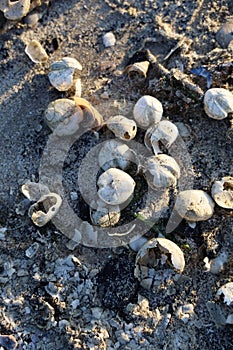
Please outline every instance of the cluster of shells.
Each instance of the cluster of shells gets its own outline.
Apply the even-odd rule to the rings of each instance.
[[[90,206],[90,217],[93,224],[102,227],[112,227],[119,222],[121,215],[121,208],[126,207],[133,197],[136,183],[129,170],[132,164],[136,164],[138,174],[140,171],[153,191],[163,188],[175,188],[180,177],[181,171],[176,159],[166,154],[180,135],[177,126],[169,120],[162,120],[163,107],[160,101],[154,97],[147,95],[141,97],[134,106],[131,119],[121,115],[110,116],[105,123],[100,113],[85,99],[81,97],[81,90],[77,88],[78,92],[71,98],[61,98],[50,103],[45,112],[45,121],[56,137],[65,137],[75,134],[81,127],[98,130],[104,125],[117,137],[102,144],[98,157],[98,163],[103,172],[97,179],[97,198]],[[179,247],[170,240],[160,237],[147,241],[143,237],[139,245],[132,243],[132,249],[137,251],[135,275],[144,287],[150,288],[158,282],[157,273],[158,269],[163,269],[166,265],[167,278],[175,272],[182,272],[185,264],[183,253]],[[197,221],[207,220],[213,215],[215,202],[220,206],[227,209],[233,209],[233,177],[226,176],[213,183],[210,196],[206,191],[189,189],[181,192],[177,195],[174,209],[176,213],[193,227]],[[51,193],[47,187],[36,183],[28,182],[22,186],[22,191],[29,200],[37,202],[30,207],[29,214],[35,225],[42,226],[58,214],[62,201],[61,197],[55,193]],[[60,61],[52,63],[48,77],[52,85],[59,91],[66,91],[78,83],[73,78],[74,71],[83,69],[81,65],[75,58],[65,57]],[[207,115],[216,119],[223,119],[233,112],[233,95],[226,89],[209,89],[206,93],[204,99],[204,108]],[[150,157],[142,157],[129,147],[129,142],[135,138],[138,128],[145,131],[144,144],[152,152]]]

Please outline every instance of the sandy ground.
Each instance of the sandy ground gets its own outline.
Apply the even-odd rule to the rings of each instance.
[[[203,109],[202,92],[207,91],[206,78],[190,74],[190,69],[204,66],[211,74],[213,87],[222,87],[232,91],[232,48],[222,48],[216,38],[217,31],[233,14],[232,0],[164,1],[72,0],[66,1],[54,0],[33,9],[40,19],[31,26],[27,17],[17,22],[6,21],[2,13],[0,18],[1,32],[0,40],[1,76],[0,92],[1,110],[0,138],[1,142],[0,157],[0,233],[0,344],[5,349],[69,349],[188,349],[223,350],[232,348],[232,325],[225,325],[225,318],[233,312],[231,307],[215,297],[219,287],[232,280],[232,265],[233,224],[232,211],[215,206],[214,214],[209,220],[201,222],[192,230],[184,221],[167,237],[177,243],[184,253],[186,265],[182,275],[176,275],[173,280],[165,280],[162,286],[153,290],[145,290],[138,282],[133,273],[136,253],[124,242],[122,246],[105,248],[89,247],[81,244],[71,250],[70,240],[52,222],[41,228],[36,227],[28,216],[29,203],[20,191],[20,187],[26,180],[39,181],[39,169],[42,155],[51,133],[44,121],[44,112],[50,102],[59,98],[72,96],[72,91],[59,92],[51,86],[47,76],[50,63],[65,56],[76,57],[84,68],[78,75],[83,83],[82,95],[98,109],[106,121],[112,114],[124,111],[132,118],[132,109],[138,98],[145,94],[149,94],[159,99],[164,107],[164,118],[178,124],[183,131],[182,137],[185,153],[191,161],[190,168],[192,178],[186,177],[195,189],[201,189],[209,193],[214,180],[233,174],[232,161],[232,140],[229,136],[230,117],[220,121],[208,118]],[[89,220],[88,208],[77,189],[78,169],[87,152],[97,144],[97,135],[91,132],[78,140],[71,148],[65,162],[63,173],[63,183],[68,202],[76,214],[84,220]],[[168,75],[161,71],[155,63],[151,63],[146,80],[131,79],[123,72],[126,66],[145,53],[146,48],[167,68]],[[38,40],[49,54],[49,60],[42,64],[34,64],[25,53],[25,47],[32,38]],[[220,273],[206,272],[204,258],[214,259],[222,254],[228,256]],[[166,216],[147,232],[146,237],[156,237],[159,233],[165,235]],[[116,38],[115,46],[107,48],[103,46],[103,35],[111,30]],[[113,136],[104,128],[99,131],[99,142]],[[29,258],[26,250],[31,247],[36,247],[36,254]],[[180,41],[181,45],[166,60],[162,60]],[[140,130],[136,142],[142,142],[144,133]],[[174,73],[176,69],[184,75],[185,81]],[[124,215],[125,222],[131,219],[127,210]],[[168,214],[170,215],[174,202],[171,198]],[[78,192],[77,198],[72,197],[72,192]],[[180,307],[186,308],[181,316]]]

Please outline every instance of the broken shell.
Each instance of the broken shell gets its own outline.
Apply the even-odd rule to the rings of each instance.
[[[5,0],[7,1],[2,1],[0,5],[0,10],[3,11],[5,18],[12,20],[16,20],[20,19],[25,16],[26,16],[30,9],[30,0],[23,0],[13,1]]]
[[[179,193],[176,199],[175,205],[174,209],[177,211],[180,216],[188,221],[192,222],[208,220],[213,214],[214,210],[214,202],[210,196],[205,192],[201,190],[187,190]]]
[[[110,168],[119,168],[123,170],[126,170],[134,160],[136,158],[135,157],[132,151],[127,145],[120,142],[114,139],[105,142],[100,151],[98,157],[99,164],[102,169],[106,171]]]
[[[144,61],[140,62],[135,62],[134,64],[130,65],[129,65],[125,68],[125,72],[128,74],[129,78],[135,75],[136,74],[145,78],[146,78],[148,69],[150,63],[147,61]]]
[[[180,170],[179,166],[175,160],[175,159],[165,154],[158,154],[160,155],[153,156],[146,159],[146,163],[144,171],[144,174],[150,187],[154,189],[165,187],[175,186],[180,176]]]
[[[167,149],[174,143],[177,138],[179,134],[178,127],[177,129],[176,125],[171,122],[167,120],[163,120],[159,122],[157,126],[153,126],[149,128],[148,129],[145,135],[145,144],[149,150],[152,146],[152,148],[155,155],[159,153],[161,153],[161,151],[159,147],[159,142],[161,142]]]
[[[82,66],[81,65],[76,59],[69,57],[65,57],[60,61],[53,62],[50,66],[50,71],[48,75],[51,84],[59,91],[66,91],[72,87],[73,83],[73,76],[75,69],[82,70]]]
[[[32,40],[27,46],[26,45],[25,52],[34,63],[42,63],[48,60],[48,56],[46,52],[40,43],[36,40]]]
[[[25,197],[29,199],[31,201],[37,201],[43,196],[50,193],[49,188],[45,185],[38,183],[27,181],[23,186],[22,184],[21,190]]]
[[[39,227],[43,226],[54,217],[57,213],[62,203],[62,199],[61,198],[58,194],[54,193],[50,193],[48,194],[43,196],[34,204],[30,207],[29,211],[29,215],[33,221],[35,225],[39,226]],[[42,207],[44,207],[44,211],[41,210]]]
[[[158,273],[158,270],[163,270],[172,268],[172,269],[177,271],[182,272],[185,266],[185,262],[183,253],[179,247],[176,244],[169,240],[164,238],[153,238],[147,242],[142,246],[138,252],[136,257],[134,275],[139,280],[141,285],[147,289],[151,288]]]
[[[75,96],[73,98],[77,107],[81,108],[81,109],[83,113],[83,119],[82,126],[86,128],[94,128],[102,126],[103,122],[103,118],[101,114],[89,103],[86,99]]]
[[[115,225],[119,222],[120,218],[120,210],[119,206],[110,206],[108,205],[104,202],[100,200],[95,201],[97,202],[92,202],[90,205],[90,217],[93,224],[102,227],[111,227]]]
[[[45,120],[50,129],[53,131],[56,129],[58,136],[66,135],[70,135],[74,133],[79,129],[79,125],[83,118],[83,113],[80,107],[76,105],[75,101],[63,98],[65,99],[58,99],[54,101],[49,104],[47,109],[45,112]]]
[[[207,90],[204,96],[204,109],[207,115],[212,118],[214,119],[221,120],[227,117],[229,113],[233,113],[233,95],[230,91],[223,88],[214,88]]]
[[[118,116],[110,117],[107,121],[107,127],[113,132],[115,136],[121,139],[126,141],[130,140],[134,138],[137,132],[137,127],[136,122],[132,120],[120,115],[116,115]]]
[[[103,43],[105,47],[110,47],[115,45],[116,41],[115,35],[111,32],[106,33],[103,37]]]
[[[219,288],[217,292],[217,296],[225,295],[224,296],[224,301],[227,305],[231,305],[229,304],[233,303],[233,282],[230,282],[223,285],[223,286]]]
[[[81,97],[82,92],[82,88],[81,79],[79,78],[77,78],[75,82],[75,97]]]
[[[121,170],[114,168],[110,168],[101,175],[100,176],[97,182],[99,188],[98,192],[98,196],[106,203],[112,205],[119,205],[126,202],[132,195],[135,187],[135,182],[130,175]]]
[[[160,101],[154,97],[147,95],[145,95],[138,100],[135,105],[133,111],[134,118],[139,126],[144,129],[146,129],[150,126],[160,122],[163,113],[163,109],[162,105]]]
[[[224,177],[219,181],[215,181],[213,185],[211,190],[211,194],[213,198],[218,205],[223,208],[229,209],[233,210],[233,177],[227,176],[228,177]]]

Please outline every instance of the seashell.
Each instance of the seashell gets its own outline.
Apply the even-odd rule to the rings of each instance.
[[[186,190],[179,193],[176,199],[175,206],[174,208],[178,213],[181,217],[188,221],[192,222],[208,220],[213,214],[214,210],[214,202],[210,196],[205,192],[201,190]]]
[[[175,186],[180,176],[180,169],[177,163],[174,158],[165,154],[158,154],[160,155],[153,156],[146,159],[146,164],[144,170],[144,174],[147,180],[149,186],[154,189],[166,187]]]
[[[95,201],[90,204],[90,217],[93,224],[102,227],[111,227],[115,225],[119,222],[120,218],[120,208],[118,205],[112,206],[107,205],[106,203],[99,199],[99,200]]]
[[[144,95],[146,96],[141,97],[136,103],[133,110],[134,119],[135,119],[139,127],[146,129],[150,126],[159,123],[162,117],[163,112],[163,108],[161,102],[157,99],[154,97],[148,95]]]
[[[153,126],[149,128],[148,129],[145,135],[145,139],[144,142],[148,149],[152,148],[155,155],[159,154],[157,153],[162,153],[159,147],[159,142],[161,142],[167,149],[174,143],[177,138],[179,134],[179,132],[177,126],[171,122],[167,120],[163,120],[159,122],[157,126]]]
[[[81,109],[83,113],[83,119],[82,126],[86,128],[95,128],[99,127],[103,125],[103,118],[101,114],[89,103],[86,99],[74,96],[73,99],[74,100],[77,107],[81,108]]]
[[[23,0],[13,1],[5,0],[7,1],[2,1],[0,4],[0,10],[3,11],[5,18],[6,18],[10,20],[16,20],[20,19],[25,16],[26,16],[30,9],[30,0]]]
[[[132,195],[135,187],[135,182],[130,175],[121,170],[114,168],[110,168],[101,175],[100,176],[97,182],[99,188],[98,193],[99,198],[108,204],[113,205],[119,205],[126,202]]]
[[[127,145],[120,142],[118,140],[112,139],[113,140],[106,141],[103,145],[98,155],[98,161],[101,168],[106,171],[110,168],[120,168],[121,170],[125,170],[130,167],[131,163],[134,162],[135,157],[132,151]]]
[[[215,181],[211,189],[211,194],[214,200],[220,207],[233,210],[233,177],[229,176],[225,177],[224,177],[219,181]]]
[[[110,117],[107,121],[107,127],[113,132],[115,136],[121,139],[126,141],[131,140],[134,138],[137,132],[137,126],[135,122],[131,119],[129,119],[121,115],[116,115],[118,116]]]
[[[42,227],[56,215],[62,203],[62,199],[61,198],[58,194],[50,192],[50,193],[43,196],[34,204],[30,207],[29,211],[29,215],[33,221],[36,226]],[[44,211],[42,211],[41,207],[44,207]]]
[[[40,246],[39,245],[37,242],[34,242],[25,252],[26,257],[30,258],[30,259],[34,257],[37,253],[39,249]]]
[[[81,65],[76,59],[69,57],[65,57],[60,61],[53,62],[50,66],[50,71],[48,75],[51,84],[59,91],[66,91],[72,87],[73,83],[73,76],[75,69],[82,70],[82,66]]]
[[[125,68],[125,72],[128,74],[129,78],[135,75],[136,74],[145,78],[146,78],[148,69],[150,64],[149,61],[144,61],[140,62],[135,62],[134,64],[130,65],[129,65]]]
[[[76,105],[75,101],[68,99],[58,99],[54,101],[49,104],[44,116],[47,124],[52,131],[56,130],[56,134],[59,136],[67,135],[71,135],[75,133],[79,129],[79,125],[83,119],[83,113],[80,107]]]
[[[31,201],[37,201],[43,196],[47,194],[49,194],[50,191],[48,187],[45,185],[38,183],[29,181],[22,185],[21,190],[25,197],[29,199]]]
[[[207,115],[212,118],[214,119],[221,120],[227,117],[229,113],[233,113],[233,95],[230,91],[223,88],[214,88],[207,90],[204,96],[204,109]]]
[[[223,252],[216,257],[216,258],[209,260],[208,256],[207,258],[206,256],[203,260],[205,264],[206,271],[210,271],[211,273],[216,274],[220,273],[224,269],[224,265],[228,260],[228,254],[225,252]]]
[[[77,97],[81,97],[82,91],[81,79],[79,78],[77,78],[75,82],[75,95],[73,96]]]
[[[103,43],[105,47],[110,47],[115,45],[116,41],[115,35],[111,32],[106,33],[103,37]]]
[[[224,297],[224,302],[228,305],[232,304],[233,302],[233,282],[230,282],[223,285],[223,286],[219,288],[217,292],[217,296],[219,296],[223,295]]]
[[[26,46],[25,51],[25,52],[34,63],[43,63],[47,61],[48,60],[48,56],[46,52],[40,43],[36,40],[33,40]]]
[[[153,238],[145,243],[139,250],[136,256],[134,273],[135,277],[139,280],[141,285],[147,289],[149,289],[152,287],[154,280],[158,274],[158,270],[164,270],[172,268],[174,270],[178,272],[182,272],[185,266],[185,262],[183,253],[179,247],[176,244],[169,240],[164,238]]]

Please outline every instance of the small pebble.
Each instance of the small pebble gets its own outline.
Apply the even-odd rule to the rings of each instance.
[[[222,48],[227,48],[229,44],[233,39],[233,21],[228,21],[230,22],[227,22],[220,28],[216,34],[216,39]]]
[[[32,244],[25,252],[26,257],[31,258],[38,252],[39,248],[39,244],[36,242]]]
[[[106,33],[103,37],[103,43],[105,47],[110,47],[115,45],[116,41],[116,39],[113,33],[111,32]]]

